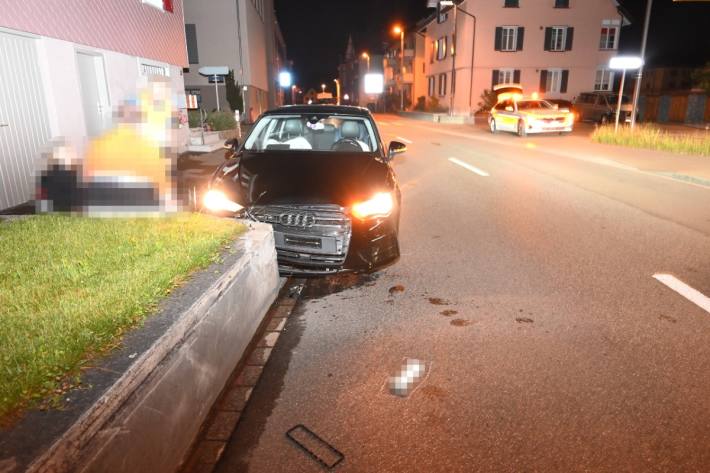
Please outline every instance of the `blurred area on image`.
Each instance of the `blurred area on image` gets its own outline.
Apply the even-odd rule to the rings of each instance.
[[[63,139],[54,139],[50,149],[43,153],[37,178],[36,211],[41,212],[68,212],[93,216],[126,216],[157,215],[178,211],[175,183],[175,166],[177,151],[177,129],[185,120],[184,113],[178,110],[178,95],[166,78],[154,76],[139,82],[137,97],[123,101],[113,115],[114,126],[88,143],[83,153]]]

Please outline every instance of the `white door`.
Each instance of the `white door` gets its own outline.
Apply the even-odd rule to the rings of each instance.
[[[0,32],[0,210],[15,206],[31,200],[34,196],[36,163],[42,149],[49,142],[50,134],[46,104],[37,54],[35,39],[18,35]]]
[[[92,137],[99,135],[111,125],[111,111],[108,94],[108,90],[105,73],[103,58],[102,56],[88,53],[77,52],[77,62],[80,81],[83,107],[88,136]]]

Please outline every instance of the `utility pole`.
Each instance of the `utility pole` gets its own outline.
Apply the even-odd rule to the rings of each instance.
[[[456,75],[456,67],[455,69],[457,51],[456,42],[458,40],[457,27],[457,17],[458,7],[454,0],[453,4],[454,14],[453,18],[454,30],[452,40],[451,50],[452,64],[451,77],[450,92],[450,102],[449,115],[454,116],[454,101],[455,97]]]
[[[636,83],[635,83],[632,107],[631,126],[632,130],[635,127],[638,103],[640,92],[643,73],[643,63],[638,71]],[[651,13],[653,0],[647,0],[647,4],[641,49],[640,57],[645,63],[645,53]]]

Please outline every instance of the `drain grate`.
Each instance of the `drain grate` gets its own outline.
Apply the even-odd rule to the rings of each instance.
[[[298,447],[328,470],[335,468],[344,458],[343,454],[312,431],[303,425],[299,424],[287,431],[286,436]]]

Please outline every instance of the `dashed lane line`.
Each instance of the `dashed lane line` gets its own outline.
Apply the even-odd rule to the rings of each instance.
[[[490,174],[478,168],[458,159],[454,157],[451,157],[447,159],[453,163],[466,169],[480,176],[489,178]]]
[[[660,274],[653,274],[653,278],[660,282],[710,314],[710,298],[673,276],[669,274]]]

